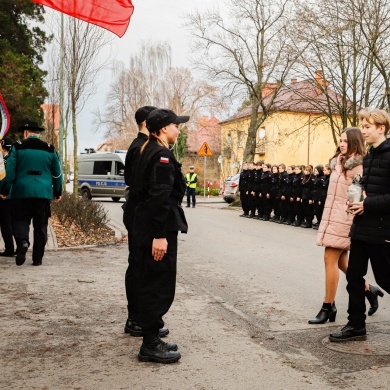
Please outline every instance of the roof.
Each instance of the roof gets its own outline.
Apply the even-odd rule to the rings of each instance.
[[[328,98],[330,98],[330,102],[333,114],[338,114],[339,112],[338,108],[341,102],[342,96],[333,91],[328,88],[329,83],[322,80],[315,80],[293,81],[291,84],[281,87],[275,100],[272,107],[272,112],[283,112],[281,111],[296,112],[318,114],[323,114],[323,112],[328,110]],[[224,123],[247,117],[251,115],[252,106],[247,106],[226,120],[220,123]],[[274,94],[270,93],[264,99],[265,105],[268,105]],[[327,94],[322,92],[322,88],[327,88]],[[262,108],[260,106],[258,112],[262,112]]]

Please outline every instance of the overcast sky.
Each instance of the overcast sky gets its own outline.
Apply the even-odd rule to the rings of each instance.
[[[189,43],[190,37],[188,31],[182,27],[184,15],[192,10],[205,8],[223,1],[221,0],[132,0],[135,8],[128,30],[125,35],[120,39],[114,34],[111,48],[116,60],[122,60],[126,65],[131,56],[137,52],[143,41],[167,41],[171,44],[172,50],[172,66],[180,66],[191,67],[188,60],[189,50]],[[99,85],[97,94],[92,97],[90,102],[78,116],[79,152],[90,147],[96,148],[96,146],[104,141],[104,131],[94,133],[92,124],[93,118],[92,112],[98,108],[104,110],[104,104],[111,80],[111,74],[108,70],[98,81]],[[55,12],[51,10],[47,9],[48,13]]]

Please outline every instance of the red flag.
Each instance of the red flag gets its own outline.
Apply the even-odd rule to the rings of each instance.
[[[120,37],[124,35],[127,29],[134,10],[134,7],[131,0],[32,0],[33,2],[44,5],[71,16],[107,29]]]

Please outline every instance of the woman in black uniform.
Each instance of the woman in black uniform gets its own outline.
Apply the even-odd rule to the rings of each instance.
[[[143,331],[143,342],[138,357],[140,361],[148,361],[162,363],[173,363],[179,360],[181,356],[177,349],[177,345],[173,343],[165,343],[159,337],[159,330],[164,324],[162,318],[168,311],[174,299],[176,280],[177,242],[178,232],[187,233],[187,224],[181,204],[186,188],[185,181],[181,168],[169,146],[176,143],[180,131],[178,125],[189,120],[189,116],[177,116],[172,110],[158,109],[151,112],[148,116],[146,122],[150,134],[148,140],[141,149],[141,154],[136,173],[135,186],[139,202],[135,211],[133,230],[133,245],[136,265],[140,283],[139,288],[139,310],[140,324]]]

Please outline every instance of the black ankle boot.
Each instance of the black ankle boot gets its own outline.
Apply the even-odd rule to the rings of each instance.
[[[378,296],[382,297],[385,295],[384,294],[379,288],[375,286],[369,285],[370,290],[369,291],[365,291],[365,295],[371,306],[368,311],[368,315],[370,316],[374,314],[377,310],[379,306],[378,300]]]
[[[327,303],[323,303],[323,305],[321,309],[317,315],[314,319],[308,321],[309,324],[323,324],[329,320],[329,322],[335,322],[337,311],[337,309],[334,302],[333,304]]]
[[[180,353],[177,351],[167,349],[167,343],[163,343],[158,336],[158,332],[159,331],[143,335],[143,342],[138,355],[138,359],[143,362],[154,362],[166,364],[177,362],[181,357]]]
[[[128,318],[125,324],[124,331],[126,334],[130,334],[133,337],[142,337],[143,335],[142,329],[137,321]],[[169,329],[165,327],[164,327],[160,329],[159,330],[159,337],[166,337],[169,333]]]

